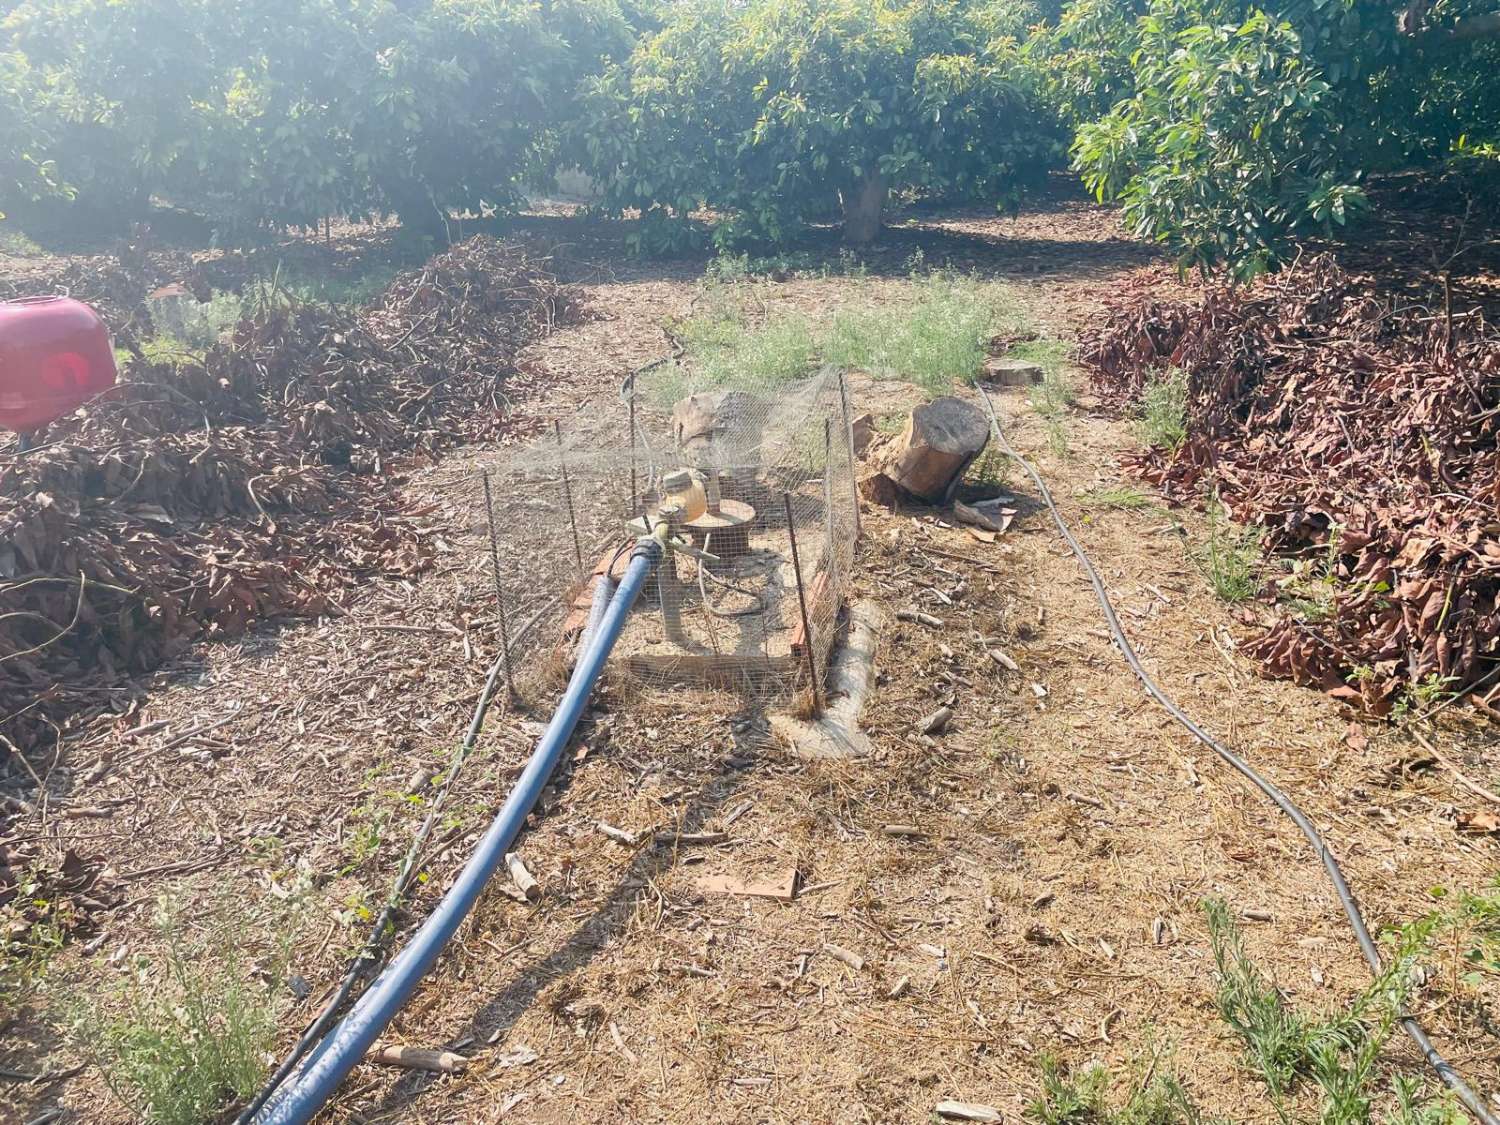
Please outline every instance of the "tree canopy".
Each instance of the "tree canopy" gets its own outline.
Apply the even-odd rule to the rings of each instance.
[[[915,188],[957,197],[1010,201],[1023,183],[1043,175],[1061,151],[1055,126],[1038,110],[1029,71],[1016,51],[1030,8],[948,0],[699,0],[673,6],[662,29],[644,36],[630,57],[589,83],[574,134],[581,162],[601,181],[610,210],[639,209],[645,218],[642,237],[651,246],[678,246],[690,235],[689,214],[707,206],[717,217],[715,236],[723,243],[746,235],[782,242],[808,221],[840,213],[851,241],[868,241],[879,228],[881,211],[891,188]]]
[[[75,227],[91,216],[120,227],[156,199],[198,211],[224,227],[310,224],[325,216],[395,213],[411,224],[434,228],[446,213],[514,208],[523,181],[537,182],[561,163],[583,166],[600,186],[602,211],[641,217],[634,238],[641,250],[671,250],[698,240],[788,242],[813,222],[839,222],[850,242],[873,239],[892,194],[1015,206],[1026,186],[1069,164],[1101,199],[1118,199],[1134,231],[1169,248],[1184,267],[1228,268],[1242,279],[1277,265],[1304,234],[1333,231],[1359,214],[1371,174],[1409,168],[1500,166],[1500,0],[1014,0],[363,0],[0,0],[0,208],[25,222],[50,208]]]
[[[1065,18],[1032,45],[1062,105],[1076,119],[1075,166],[1100,198],[1119,198],[1136,233],[1171,246],[1184,266],[1229,266],[1239,277],[1251,276],[1282,261],[1296,236],[1342,225],[1366,202],[1362,184],[1370,173],[1435,163],[1479,151],[1500,129],[1500,43],[1477,33],[1490,22],[1449,5],[1401,9],[1373,0],[1297,0],[1278,9],[1218,0],[1087,0],[1087,20]],[[1109,52],[1099,38],[1101,25],[1117,45]]]
[[[77,208],[130,214],[155,195],[233,222],[308,225],[325,216],[396,212],[409,221],[431,223],[444,209],[506,207],[516,200],[516,182],[568,114],[579,79],[609,52],[628,50],[628,28],[612,0],[460,0],[255,0],[241,5],[204,0],[22,0],[4,17],[0,101],[21,106],[17,119],[48,138],[45,153]]]

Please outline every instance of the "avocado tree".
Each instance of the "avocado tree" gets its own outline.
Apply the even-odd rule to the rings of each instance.
[[[692,0],[667,10],[662,30],[644,37],[628,60],[587,84],[573,138],[580,161],[602,186],[608,211],[640,210],[642,247],[667,250],[691,237],[690,214],[707,207],[716,218],[715,238],[722,244],[746,237],[785,242],[808,221],[841,214],[846,240],[865,243],[877,236],[889,193],[898,187],[1009,202],[1026,180],[1041,175],[1058,149],[1057,137],[1037,111],[1016,49],[1022,6],[991,7],[954,0]]]
[[[517,202],[516,184],[569,113],[581,75],[599,70],[607,56],[628,54],[630,31],[613,0],[253,0],[231,5],[212,0],[18,0],[0,21],[0,55],[29,77],[30,120],[48,135],[45,156],[77,196],[70,213],[89,207],[120,223],[136,215],[153,197],[189,207],[224,225],[310,225],[324,216],[394,212],[410,223],[438,231],[448,210],[504,208]],[[18,79],[0,68],[0,100],[14,95]]]
[[[1331,232],[1364,206],[1363,181],[1370,172],[1436,164],[1459,152],[1481,151],[1500,129],[1500,38],[1489,38],[1490,20],[1463,1],[1399,8],[1388,0],[1297,0],[1273,11],[1234,0],[1152,0],[1135,19],[1131,0],[1086,0],[1091,6],[1131,17],[1121,28],[1112,60],[1090,67],[1077,51],[1101,58],[1099,42],[1083,38],[1070,45],[1067,15],[1053,33],[1038,37],[1050,47],[1050,74],[1062,89],[1075,76],[1106,75],[1115,104],[1093,120],[1081,117],[1073,150],[1076,167],[1100,199],[1119,199],[1136,233],[1169,246],[1183,268],[1227,268],[1239,279],[1249,278],[1284,261],[1299,236]],[[1077,25],[1086,36],[1095,23]]]
[[[55,178],[55,166],[45,155],[49,146],[46,137],[39,131],[28,109],[29,80],[22,61],[17,55],[0,54],[0,220],[5,217],[5,208],[55,194],[60,190]]]

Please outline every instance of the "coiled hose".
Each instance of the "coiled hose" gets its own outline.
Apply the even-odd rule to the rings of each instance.
[[[1031,463],[1010,445],[990,399],[982,386],[977,386],[995,438],[1005,454],[1022,467],[1035,485],[1058,530],[1087,575],[1117,648],[1148,693],[1199,741],[1258,788],[1295,824],[1312,846],[1324,868],[1353,929],[1357,943],[1376,978],[1384,969],[1377,946],[1341,869],[1315,825],[1284,792],[1197,724],[1150,677],[1125,633],[1097,569],[1064,520],[1046,484]],[[1435,1047],[1414,1017],[1404,1014],[1399,1018],[1402,1027],[1444,1083],[1482,1125],[1500,1125],[1482,1099]]]

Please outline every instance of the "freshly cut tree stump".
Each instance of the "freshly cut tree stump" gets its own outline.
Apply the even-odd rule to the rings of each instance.
[[[910,416],[906,426],[884,455],[880,472],[905,492],[933,503],[944,502],[964,470],[988,443],[989,431],[987,420],[979,409],[966,401],[945,395],[916,408]]]

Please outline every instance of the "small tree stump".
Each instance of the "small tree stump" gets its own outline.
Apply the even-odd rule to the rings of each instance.
[[[764,400],[741,390],[696,393],[674,404],[672,419],[674,437],[678,448],[696,464],[704,466],[716,463],[728,466],[759,442],[761,430],[769,405]]]
[[[966,401],[945,395],[916,408],[909,417],[907,424],[884,457],[881,472],[905,492],[933,503],[944,502],[962,473],[986,445],[989,437],[988,421],[980,410]]]

